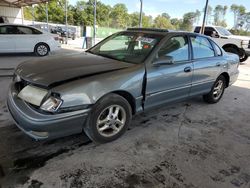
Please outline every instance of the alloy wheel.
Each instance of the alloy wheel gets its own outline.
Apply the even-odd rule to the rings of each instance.
[[[98,133],[105,137],[111,137],[117,134],[121,131],[124,126],[126,122],[126,114],[125,110],[122,106],[118,105],[112,105],[106,108],[102,111],[97,119],[96,125],[97,127]]]
[[[37,52],[40,56],[44,56],[48,53],[48,49],[47,46],[43,45],[39,45],[37,48]]]
[[[213,90],[213,96],[215,100],[218,100],[221,96],[223,92],[224,88],[224,82],[222,80],[218,80],[216,84],[215,85],[214,89]]]

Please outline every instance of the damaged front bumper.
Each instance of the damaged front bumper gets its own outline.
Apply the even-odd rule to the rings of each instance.
[[[28,104],[22,100],[17,96],[18,92],[15,87],[15,83],[12,83],[10,87],[8,95],[7,104],[9,111],[12,116],[14,121],[19,128],[25,133],[36,140],[53,139],[83,132],[83,127],[85,123],[90,110],[91,109],[87,109],[57,114],[46,114],[39,112]]]

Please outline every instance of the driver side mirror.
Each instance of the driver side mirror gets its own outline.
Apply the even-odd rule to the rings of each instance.
[[[164,56],[157,58],[153,63],[153,65],[157,66],[166,65],[172,65],[174,61],[172,56]]]

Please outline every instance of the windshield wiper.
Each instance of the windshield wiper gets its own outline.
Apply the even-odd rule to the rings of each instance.
[[[107,54],[97,53],[92,53],[96,55],[97,55],[108,58],[116,60],[120,60],[111,55]]]

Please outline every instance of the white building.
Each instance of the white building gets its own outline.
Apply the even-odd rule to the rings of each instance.
[[[0,17],[8,18],[6,19],[11,23],[22,23],[22,13],[21,8],[11,3],[10,3],[7,1],[0,0]]]

